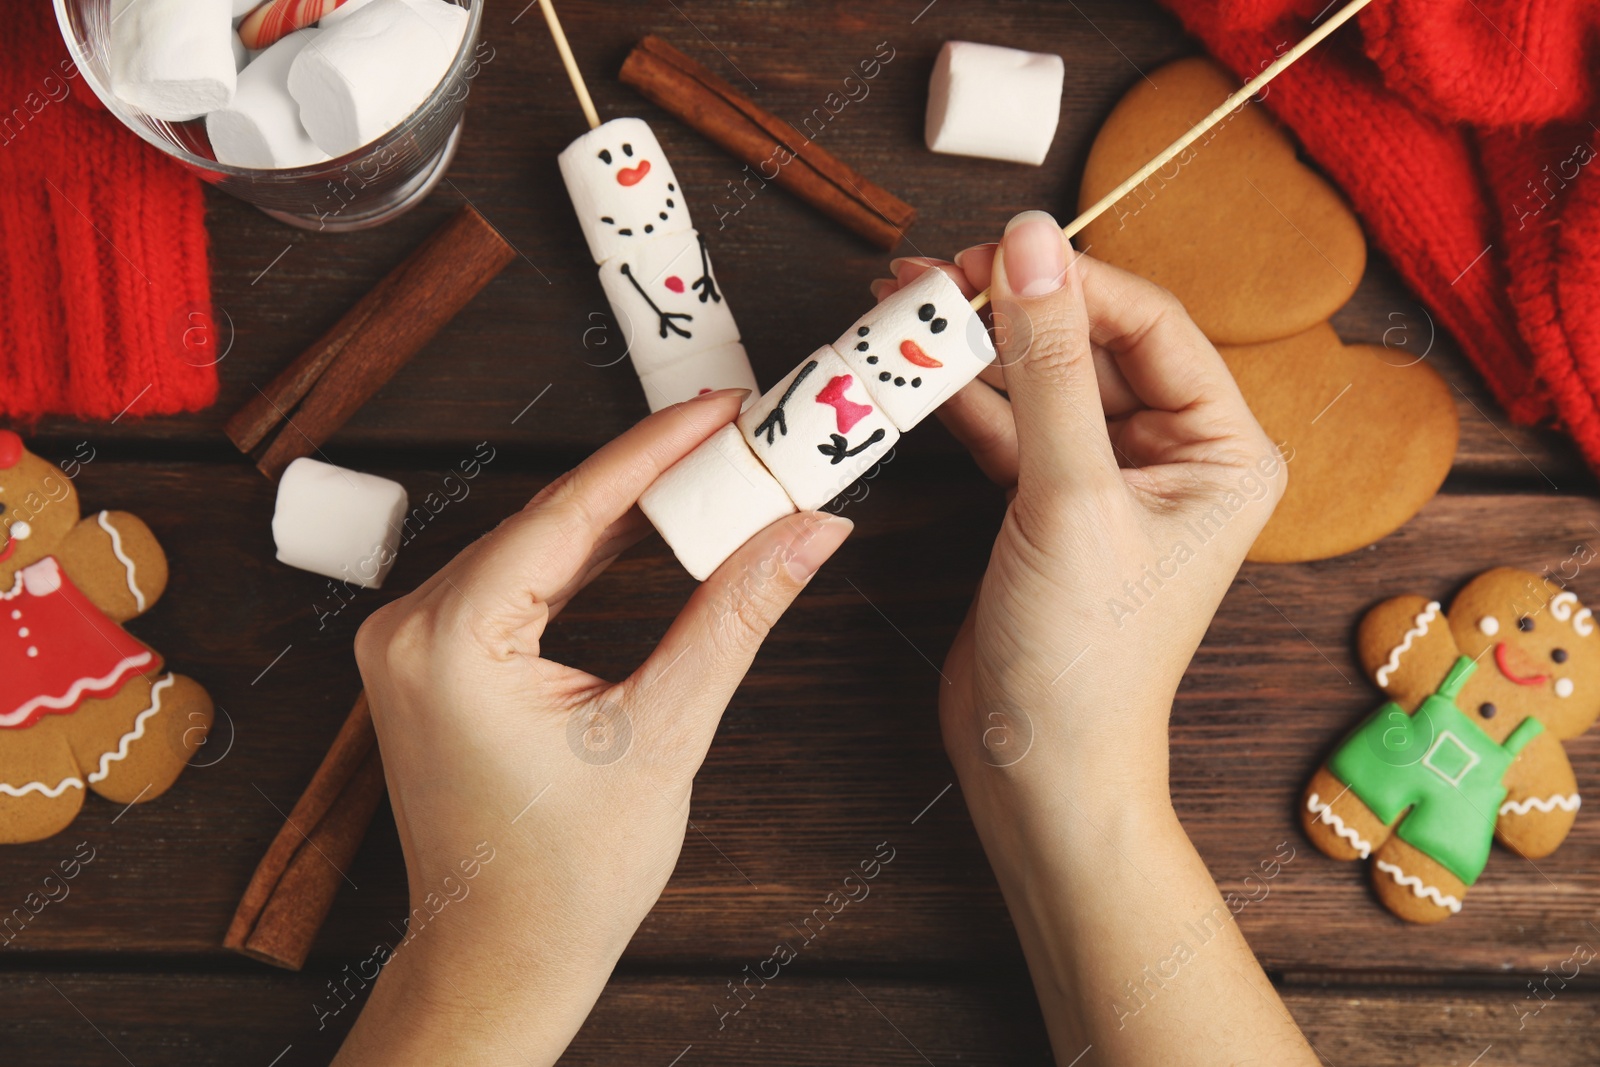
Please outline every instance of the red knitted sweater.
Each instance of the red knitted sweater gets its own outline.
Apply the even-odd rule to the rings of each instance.
[[[1600,5],[1590,0],[1375,0],[1358,18],[1359,30],[1347,27],[1280,77],[1268,91],[1266,105],[1297,134],[1308,153],[1348,195],[1373,240],[1459,343],[1516,422],[1556,420],[1575,438],[1591,467],[1600,470],[1600,166],[1590,166],[1600,152],[1596,83],[1600,78]],[[1342,0],[1162,0],[1241,79],[1255,74]]]
[[[216,392],[203,195],[199,180],[185,173],[107,114],[69,61],[48,1],[8,4],[0,28],[0,194],[0,418],[25,422],[50,413],[97,419],[195,410],[213,402]]]

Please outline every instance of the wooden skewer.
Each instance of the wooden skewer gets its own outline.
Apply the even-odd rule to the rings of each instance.
[[[538,0],[556,47],[589,126],[593,130],[600,125],[601,121],[554,8],[552,0]]]
[[[1353,0],[1349,4],[1228,98],[1208,115],[1139,170],[1082,213],[1062,230],[1068,241],[1089,224],[1187,148],[1206,132],[1248,101],[1285,70],[1369,4],[1372,0]],[[970,300],[971,307],[977,311],[990,301],[990,291],[986,289]]]

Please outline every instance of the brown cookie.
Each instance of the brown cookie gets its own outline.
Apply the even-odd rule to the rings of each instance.
[[[1521,855],[1536,859],[1556,850],[1570,831],[1582,801],[1561,739],[1586,731],[1600,715],[1600,639],[1593,617],[1572,592],[1534,573],[1498,567],[1471,580],[1445,611],[1438,602],[1414,595],[1398,596],[1372,607],[1357,630],[1358,659],[1390,701],[1360,723],[1313,776],[1301,799],[1301,819],[1308,836],[1321,851],[1337,859],[1371,859],[1373,888],[1387,908],[1408,922],[1437,922],[1457,912],[1488,858],[1491,837]]]
[[[137,518],[124,512],[100,512],[82,519],[72,482],[51,463],[27,452],[16,433],[0,430],[0,844],[34,840],[59,832],[75,818],[89,789],[122,804],[147,801],[167,790],[208,733],[212,717],[211,699],[195,681],[163,671],[162,657],[122,629],[121,623],[146,611],[164,592],[168,575],[165,556],[151,531]]]
[[[1359,223],[1335,189],[1298,159],[1293,144],[1259,104],[1252,102],[1229,117],[1082,231],[1077,247],[1166,287],[1180,299],[1206,335],[1219,344],[1251,344],[1288,337],[1329,319],[1354,293],[1365,268],[1366,247]],[[1079,210],[1099,200],[1200,120],[1239,87],[1233,78],[1208,58],[1190,58],[1175,62],[1138,81],[1112,111],[1091,148],[1080,189]]]
[[[1330,326],[1322,323],[1294,337],[1258,345],[1219,348],[1254,415],[1288,460],[1288,485],[1285,495],[1247,557],[1255,562],[1297,562],[1337,556],[1375,542],[1404,524],[1434,495],[1451,468],[1459,432],[1458,412],[1447,383],[1426,364],[1405,360],[1379,346],[1343,344]]]

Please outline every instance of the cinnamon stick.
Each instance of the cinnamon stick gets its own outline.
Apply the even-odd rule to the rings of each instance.
[[[237,909],[224,940],[224,946],[262,961],[291,970],[300,970],[385,791],[383,771],[366,696],[362,692],[314,776],[257,867]]]
[[[651,35],[640,41],[621,66],[620,79],[743,162],[756,169],[759,178],[776,184],[887,251],[893,249],[916,218],[916,210],[821,148],[786,121],[759,107],[727,82],[662,39]]]
[[[225,432],[241,451],[250,452],[277,431],[257,462],[258,469],[275,479],[292,460],[312,454],[518,254],[469,203],[446,222],[271,383],[229,420]]]

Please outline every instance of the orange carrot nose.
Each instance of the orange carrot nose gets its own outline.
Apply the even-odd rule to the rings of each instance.
[[[630,187],[638,183],[648,175],[651,165],[648,160],[642,160],[637,166],[630,168],[621,168],[616,175],[617,182],[626,187]]]
[[[942,362],[930,356],[913,340],[908,339],[902,341],[900,345],[901,354],[906,360],[914,365],[925,368],[937,368],[942,367]]]

